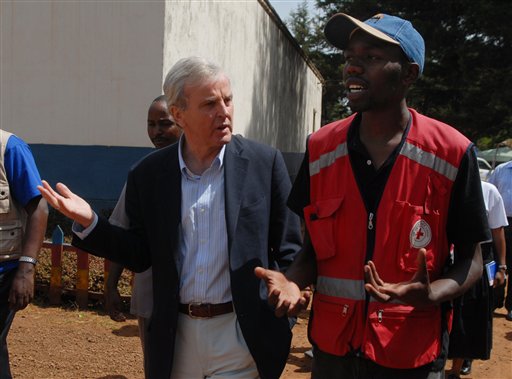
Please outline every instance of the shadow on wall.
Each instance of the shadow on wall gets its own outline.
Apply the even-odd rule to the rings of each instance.
[[[254,79],[252,110],[252,115],[246,137],[269,144],[280,149],[283,153],[304,151],[307,134],[306,101],[308,68],[293,46],[285,41],[279,33],[272,32],[273,23],[267,19],[258,29],[257,41],[259,42]]]

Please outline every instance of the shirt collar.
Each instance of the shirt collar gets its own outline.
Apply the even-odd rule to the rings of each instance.
[[[366,148],[361,141],[359,133],[360,123],[361,125],[362,113],[357,113],[355,117],[350,124],[348,133],[347,138],[347,146],[352,149],[364,155],[369,156],[369,154]],[[403,133],[401,141],[395,150],[396,152],[401,148],[405,141],[410,130],[412,122],[412,116],[409,111],[409,117],[408,122],[406,128]]]
[[[192,177],[200,177],[200,176],[193,174],[187,167],[182,154],[183,144],[185,140],[184,134],[182,134],[179,140],[178,147],[178,154],[180,169],[181,172],[186,174]],[[224,145],[221,149],[219,153],[212,162],[210,168],[216,167],[220,170],[223,166],[223,162],[225,153],[226,145]]]

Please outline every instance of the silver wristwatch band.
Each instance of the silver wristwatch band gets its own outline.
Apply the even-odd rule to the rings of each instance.
[[[19,261],[20,262],[25,262],[30,263],[34,265],[36,265],[38,260],[32,257],[26,256],[20,256]]]

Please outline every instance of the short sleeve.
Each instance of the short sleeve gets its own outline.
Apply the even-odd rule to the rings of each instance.
[[[108,221],[113,225],[118,226],[125,229],[129,228],[129,220],[125,208],[126,200],[125,202],[126,192],[126,182],[116,205]]]
[[[497,189],[494,185],[489,184],[489,189],[488,220],[490,229],[495,229],[509,225],[508,223],[505,211],[503,200]]]
[[[4,159],[4,164],[8,181],[13,195],[17,202],[23,206],[27,205],[29,201],[41,195],[37,187],[42,182],[31,151],[29,147],[26,143],[16,136],[12,135],[9,139],[7,143]]]
[[[300,168],[292,187],[288,200],[287,205],[291,210],[302,218],[303,218],[303,210],[310,202],[310,186],[309,163],[309,154],[307,148]]]
[[[447,231],[450,242],[456,244],[476,243],[489,240],[491,237],[488,225],[487,216],[483,195],[474,145],[471,145],[466,152],[460,165],[453,187],[448,218]]]

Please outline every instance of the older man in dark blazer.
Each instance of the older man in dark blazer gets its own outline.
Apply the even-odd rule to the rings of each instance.
[[[179,143],[152,153],[136,165],[129,173],[126,194],[126,210],[131,225],[128,231],[110,225],[106,219],[97,216],[86,202],[74,194],[64,184],[58,183],[55,192],[45,181],[40,191],[50,204],[75,221],[76,234],[75,245],[94,254],[118,262],[136,272],[153,266],[154,307],[148,331],[146,378],[196,379],[203,378],[278,378],[284,368],[289,351],[291,336],[288,318],[277,318],[267,302],[266,286],[252,273],[257,266],[280,270],[287,269],[301,245],[299,221],[285,206],[291,186],[282,156],[277,150],[232,134],[233,120],[233,99],[229,80],[219,67],[200,58],[191,57],[178,61],[166,77],[164,88],[171,114],[184,133]]]

